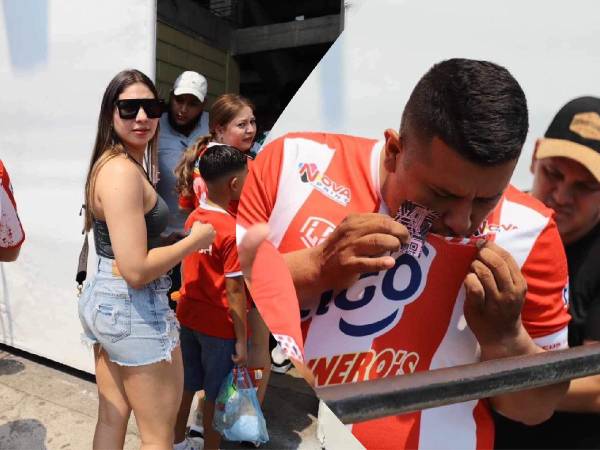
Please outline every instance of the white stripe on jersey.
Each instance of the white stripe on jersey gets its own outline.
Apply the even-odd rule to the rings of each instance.
[[[496,232],[494,242],[501,247],[510,253],[515,260],[520,269],[523,266],[533,248],[536,241],[541,233],[548,224],[550,218],[545,216],[529,207],[509,200],[505,198],[501,207],[501,211],[500,218],[509,217],[512,223],[502,223],[497,225],[508,227],[516,227],[509,232],[500,230]]]
[[[371,181],[374,192],[376,192],[381,204],[383,204],[381,193],[380,166],[381,153],[384,147],[385,141],[377,141],[372,148],[371,153]]]
[[[247,229],[240,225],[240,224],[236,222],[236,243],[238,247],[243,239],[244,235],[245,236]]]
[[[269,226],[271,231],[270,239],[275,247],[279,246],[290,224],[307,199],[314,189],[311,184],[302,182],[298,170],[301,163],[315,163],[320,173],[325,173],[336,151],[326,145],[311,140],[300,138],[286,138],[284,142],[283,158],[279,181],[276,201],[269,219]]]
[[[448,448],[448,436],[452,436],[452,444],[453,448],[470,449],[476,448],[476,425],[473,415],[477,400],[466,402],[421,411],[419,442],[419,449],[433,449]],[[465,290],[463,285],[459,291],[453,311],[446,333],[434,355],[430,366],[431,370],[476,362],[479,358],[479,346],[464,317]],[[460,429],[460,433],[455,432]]]
[[[534,342],[540,347],[546,350],[557,350],[564,349],[568,348],[568,327],[564,327],[564,328],[552,334],[533,339]]]
[[[234,278],[239,277],[243,275],[242,271],[235,271],[237,272],[226,273],[223,275],[227,278]]]

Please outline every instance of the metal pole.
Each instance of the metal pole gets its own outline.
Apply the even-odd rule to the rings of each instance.
[[[491,397],[501,394],[543,386],[600,373],[600,344],[593,344],[557,351],[550,351],[534,355],[491,360],[479,363],[417,373],[363,382],[317,388],[316,393],[329,407],[343,423],[353,423],[476,399]]]

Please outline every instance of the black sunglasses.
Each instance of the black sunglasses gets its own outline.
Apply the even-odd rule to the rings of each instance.
[[[117,100],[116,105],[121,119],[134,119],[137,115],[140,108],[143,108],[145,113],[148,118],[155,119],[161,116],[165,109],[164,101],[160,99],[125,99],[123,100]]]

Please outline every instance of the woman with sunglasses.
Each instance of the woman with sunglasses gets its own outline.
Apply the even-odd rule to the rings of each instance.
[[[173,445],[173,429],[182,394],[183,373],[177,321],[169,307],[166,295],[170,280],[165,274],[188,254],[208,247],[214,238],[214,229],[210,225],[195,223],[188,236],[173,245],[161,246],[161,233],[167,226],[168,208],[155,189],[158,121],[163,109],[152,81],[138,70],[125,70],[116,75],[107,87],[102,100],[95,143],[85,186],[86,208],[85,230],[93,229],[98,259],[96,276],[84,289],[79,302],[79,313],[86,341],[93,345],[99,400],[98,418],[93,443],[93,449],[122,449],[130,413],[133,409],[141,436],[142,448],[171,449]]]

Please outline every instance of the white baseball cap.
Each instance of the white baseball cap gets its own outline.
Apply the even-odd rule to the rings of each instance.
[[[207,93],[207,79],[202,75],[193,71],[185,71],[177,78],[174,84],[173,91],[174,95],[178,95],[189,94],[193,95],[203,102]]]

